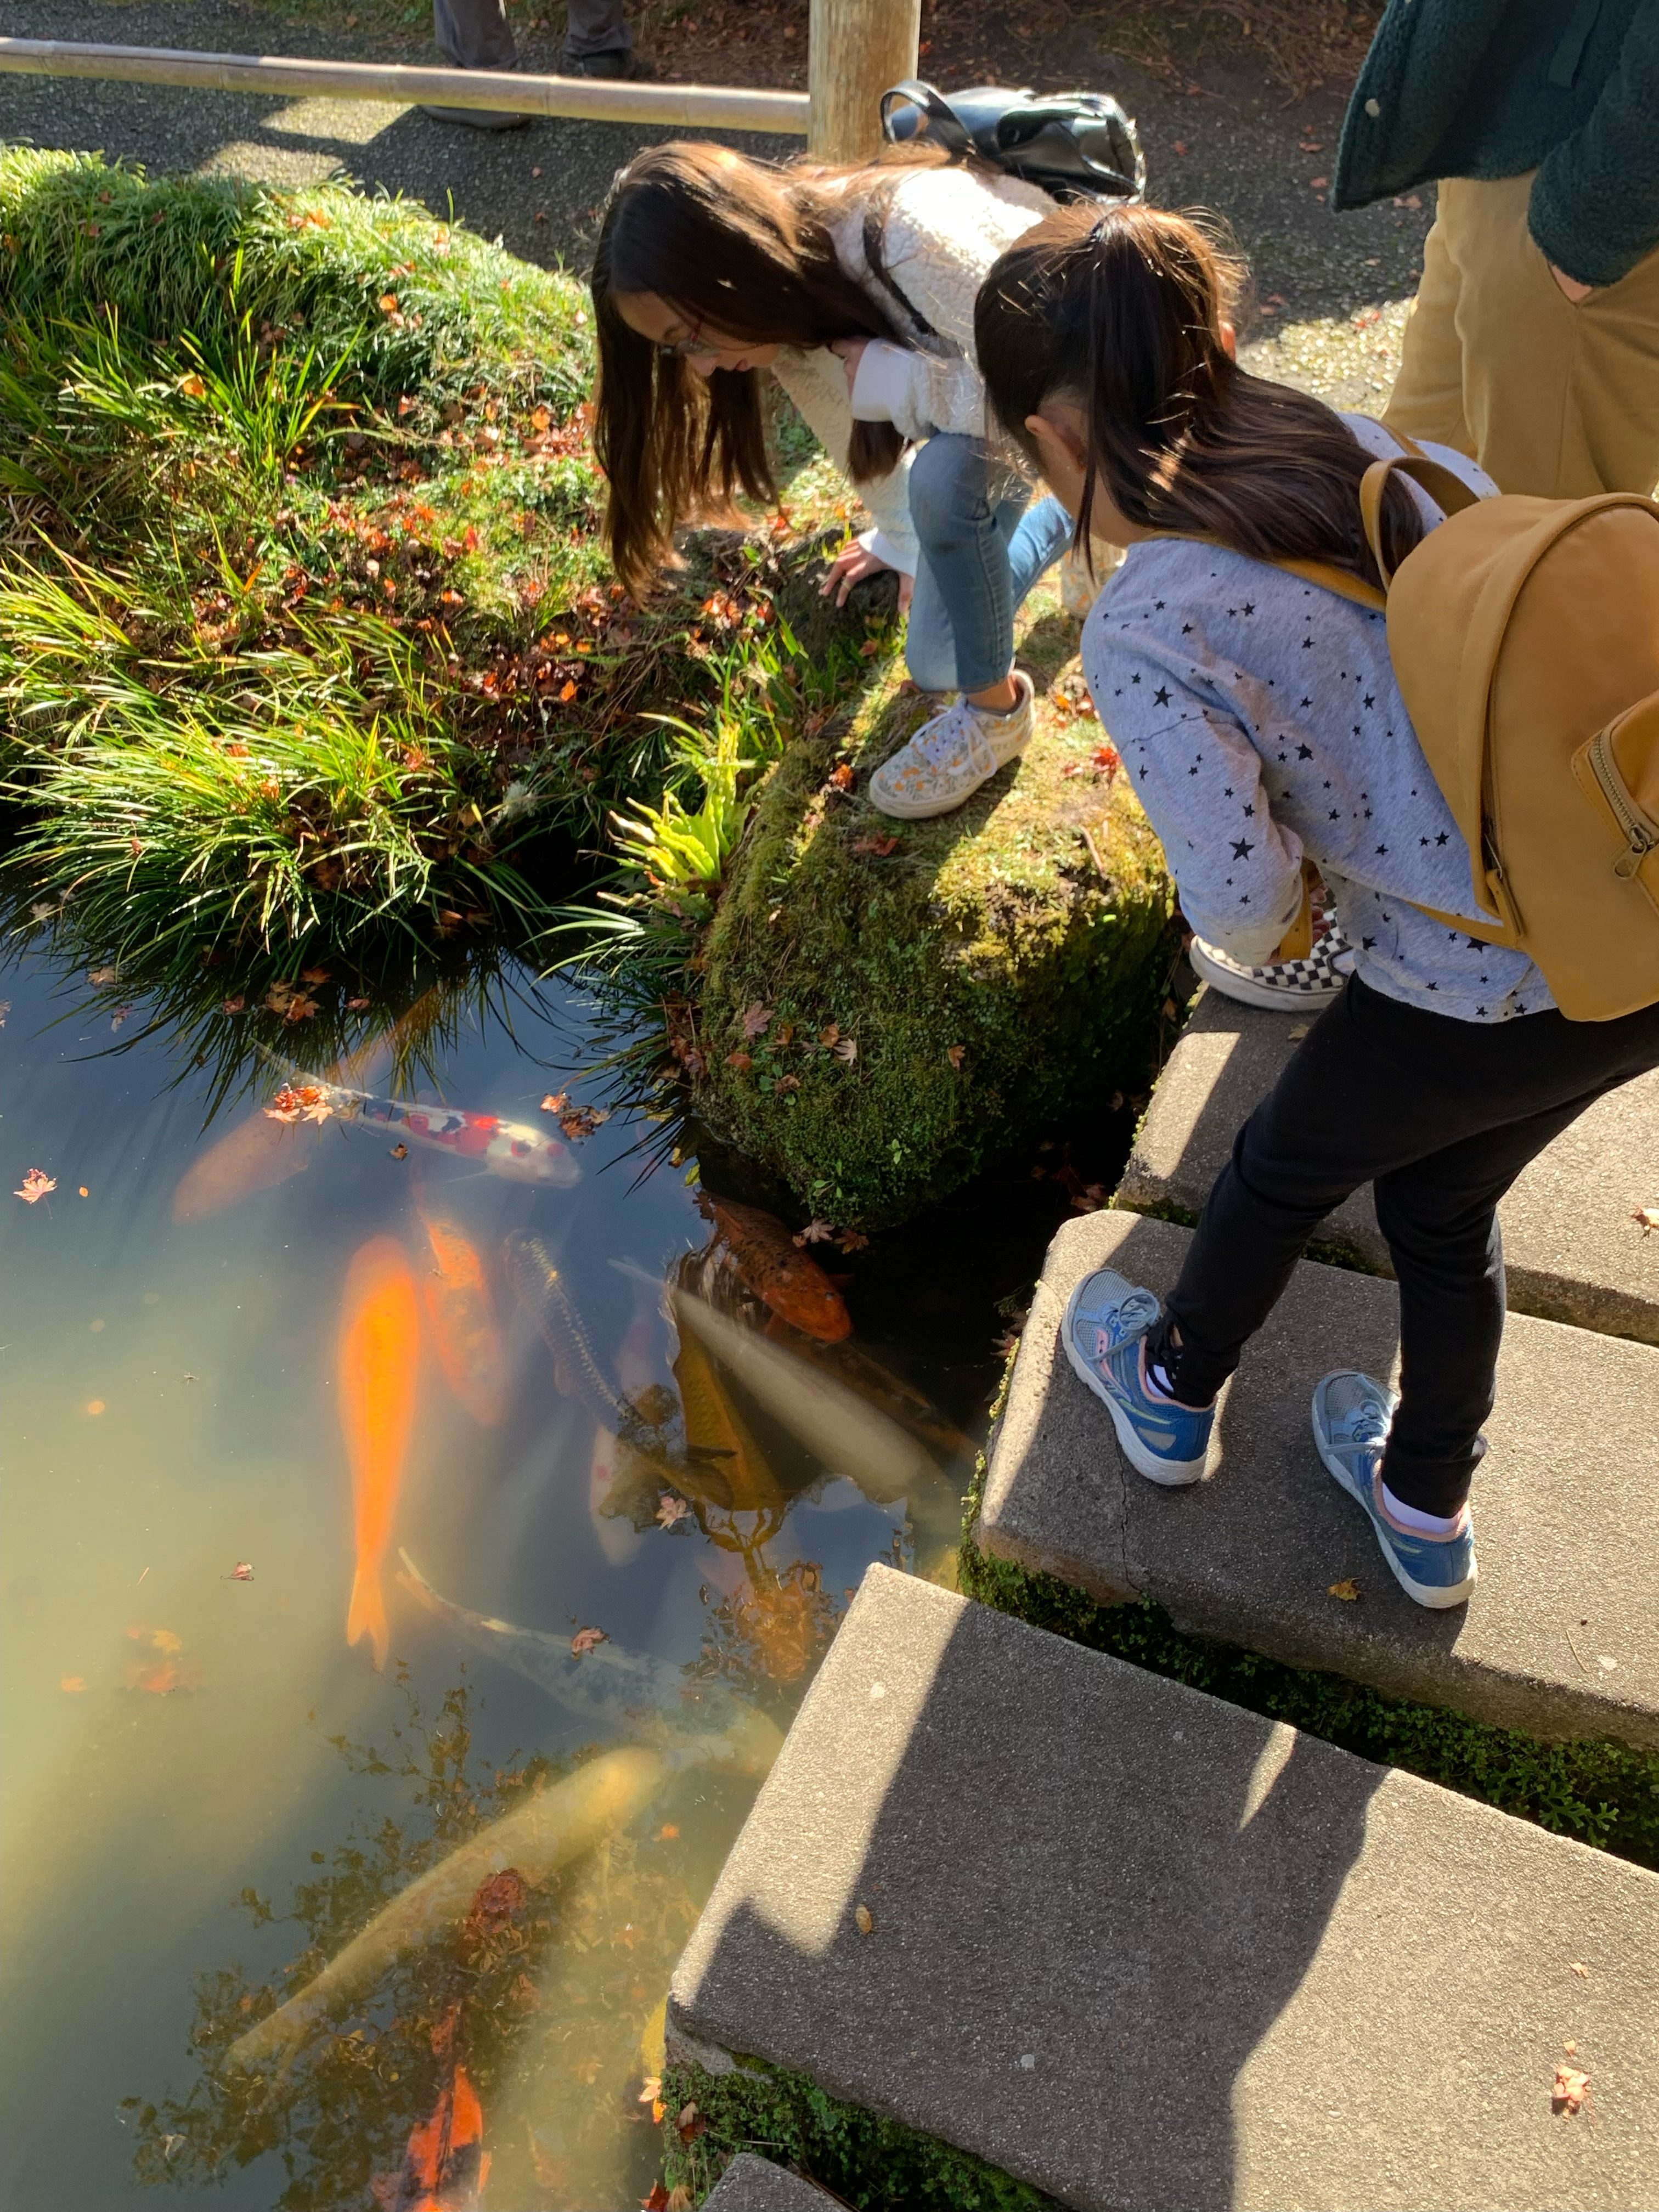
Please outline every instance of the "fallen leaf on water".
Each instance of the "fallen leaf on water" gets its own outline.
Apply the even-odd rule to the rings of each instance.
[[[254,1570],[251,1562],[237,1562],[228,1578],[240,1582],[251,1582],[254,1577]]]
[[[1344,1578],[1328,1586],[1328,1594],[1345,1602],[1352,1602],[1358,1601],[1361,1595],[1360,1586],[1353,1578]]]
[[[88,1416],[95,1418],[101,1416],[106,1410],[106,1401],[95,1398],[87,1402],[85,1411]]]
[[[1569,2116],[1576,2115],[1589,2096],[1590,2079],[1588,2073],[1559,2063],[1555,2069],[1552,2094],[1552,2104],[1554,2112]]]
[[[683,2142],[689,2143],[694,2141],[706,2130],[707,2123],[695,2102],[688,2102],[681,2109],[676,2118],[676,2127]]]
[[[868,1235],[849,1229],[842,1231],[839,1240],[840,1249],[844,1255],[849,1255],[868,1248],[870,1241]]]
[[[545,1095],[540,1103],[540,1110],[556,1115],[564,1113],[568,1106],[568,1093],[563,1091]]]
[[[84,1693],[88,1686],[85,1678],[78,1675],[66,1675],[60,1680],[60,1691],[70,1694]]]
[[[56,1179],[48,1176],[38,1168],[32,1168],[24,1174],[21,1185],[14,1193],[26,1202],[32,1205],[46,1196],[57,1188]]]
[[[965,1046],[958,1044],[946,1048],[945,1056],[952,1069],[959,1072],[962,1067],[965,1055]]]
[[[610,1118],[609,1109],[584,1107],[569,1109],[559,1116],[562,1134],[570,1141],[580,1141],[592,1135],[597,1128]]]
[[[349,999],[346,1003],[349,1011],[358,1012],[366,1010],[371,1006],[372,1000],[367,996],[359,995]]]
[[[657,1840],[663,1841],[678,1839],[680,1833],[678,1826],[672,1823],[663,1825],[659,1832]]]
[[[774,1008],[757,1000],[750,1006],[743,1017],[742,1027],[744,1041],[752,1041],[763,1034],[769,1024],[773,1016]]]
[[[1659,1206],[1637,1207],[1631,1218],[1640,1226],[1644,1236],[1659,1226]]]
[[[573,1655],[580,1658],[609,1639],[607,1632],[597,1626],[589,1626],[580,1629],[572,1638],[570,1646]]]
[[[687,1501],[672,1493],[665,1492],[661,1495],[656,1517],[657,1522],[665,1528],[672,1528],[689,1515],[690,1508]]]
[[[325,985],[331,980],[331,972],[315,968],[301,970],[301,981],[315,985]]]
[[[167,1654],[177,1654],[183,1650],[183,1639],[174,1632],[161,1628],[151,1632],[150,1641],[154,1649]]]
[[[239,1013],[245,1010],[246,1003],[245,996],[240,994],[224,999],[222,1002],[222,1012],[228,1016]]]
[[[647,2197],[641,2201],[641,2212],[667,2212],[670,2199],[668,2192],[661,2183],[654,2183]]]
[[[317,1002],[302,994],[296,994],[289,1000],[284,1011],[283,1018],[287,1022],[295,1023],[314,1017],[319,1010]]]
[[[395,1160],[402,1161],[408,1158],[408,1146],[401,1142],[390,1149],[389,1156]]]
[[[860,1903],[855,1906],[854,1916],[855,1923],[860,1933],[867,1936],[873,1932],[875,1923],[873,1916],[867,1905]]]
[[[77,1194],[83,1198],[89,1197],[89,1190],[88,1186],[79,1186]]]
[[[112,1031],[118,1032],[134,1012],[131,1005],[125,1005],[117,1008],[112,1015],[110,1026]]]
[[[808,1244],[832,1240],[836,1233],[833,1224],[826,1219],[816,1218],[810,1221],[800,1231],[794,1234],[793,1241],[796,1246],[803,1248]]]
[[[644,2077],[636,2101],[641,2104],[651,2104],[659,2098],[661,2084],[659,2076],[652,2075]]]
[[[89,970],[88,981],[94,988],[101,988],[115,983],[118,976],[118,970],[112,964]]]

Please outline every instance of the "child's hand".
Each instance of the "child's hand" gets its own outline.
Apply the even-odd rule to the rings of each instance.
[[[858,538],[853,539],[835,559],[821,587],[822,597],[835,592],[836,606],[843,606],[854,585],[892,566]],[[900,569],[898,574],[898,612],[908,613],[914,591],[914,577]]]

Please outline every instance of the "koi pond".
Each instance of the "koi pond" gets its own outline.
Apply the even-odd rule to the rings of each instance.
[[[1024,1159],[921,1224],[865,1249],[794,1238],[760,1194],[585,1081],[596,1016],[578,994],[522,980],[447,1002],[410,1055],[406,1019],[325,1071],[252,1056],[227,1097],[189,1045],[28,951],[3,973],[3,1364],[4,2202],[38,2212],[110,2212],[160,2185],[237,2208],[619,2208],[639,2203],[658,2172],[662,2006],[670,1969],[863,1568],[878,1557],[948,1579],[965,1483],[1002,1361],[998,1340],[1077,1180]]]

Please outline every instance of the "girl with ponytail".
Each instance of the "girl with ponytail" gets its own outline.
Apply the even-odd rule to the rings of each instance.
[[[1422,754],[1392,670],[1384,614],[1345,592],[1382,581],[1360,522],[1359,483],[1371,461],[1401,451],[1382,426],[1240,368],[1228,323],[1239,271],[1191,220],[1144,207],[1065,209],[1024,233],[991,270],[975,308],[976,345],[994,415],[1073,514],[1079,549],[1097,539],[1128,551],[1085,625],[1082,657],[1094,701],[1161,840],[1194,929],[1242,963],[1268,960],[1301,909],[1307,863],[1330,884],[1354,947],[1353,971],[1239,1134],[1166,1300],[1106,1269],[1077,1286],[1062,1324],[1072,1366],[1108,1407],[1127,1457],[1152,1480],[1181,1486],[1206,1473],[1218,1392],[1276,1303],[1307,1240],[1328,1212],[1368,1181],[1400,1285],[1401,1389],[1352,1370],[1324,1376],[1313,1392],[1313,1440],[1327,1469],[1364,1511],[1391,1571],[1416,1602],[1443,1608],[1468,1600],[1477,1576],[1468,1496],[1491,1406],[1505,1300],[1497,1201],[1528,1162],[1600,1094],[1659,1063],[1659,1006],[1600,1024],[1567,1023],[1526,956],[1480,940],[1468,850]],[[1390,573],[1443,517],[1423,492],[1394,476],[1382,499],[1381,540]],[[1494,489],[1464,455],[1426,448],[1480,492]]]

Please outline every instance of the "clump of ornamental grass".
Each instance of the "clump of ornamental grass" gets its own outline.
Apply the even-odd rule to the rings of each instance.
[[[634,607],[608,573],[598,540],[603,495],[583,404],[592,369],[584,293],[564,276],[529,267],[419,209],[331,185],[290,194],[220,179],[155,179],[98,159],[13,149],[0,155],[0,769],[22,822],[7,875],[15,913],[43,914],[88,965],[143,965],[158,988],[179,987],[196,963],[235,958],[256,989],[327,953],[362,969],[453,953],[458,936],[522,945],[543,928],[588,836],[625,801],[665,814],[685,773],[675,732],[719,687],[719,658],[764,632],[784,540],[710,539],[652,608]]]

